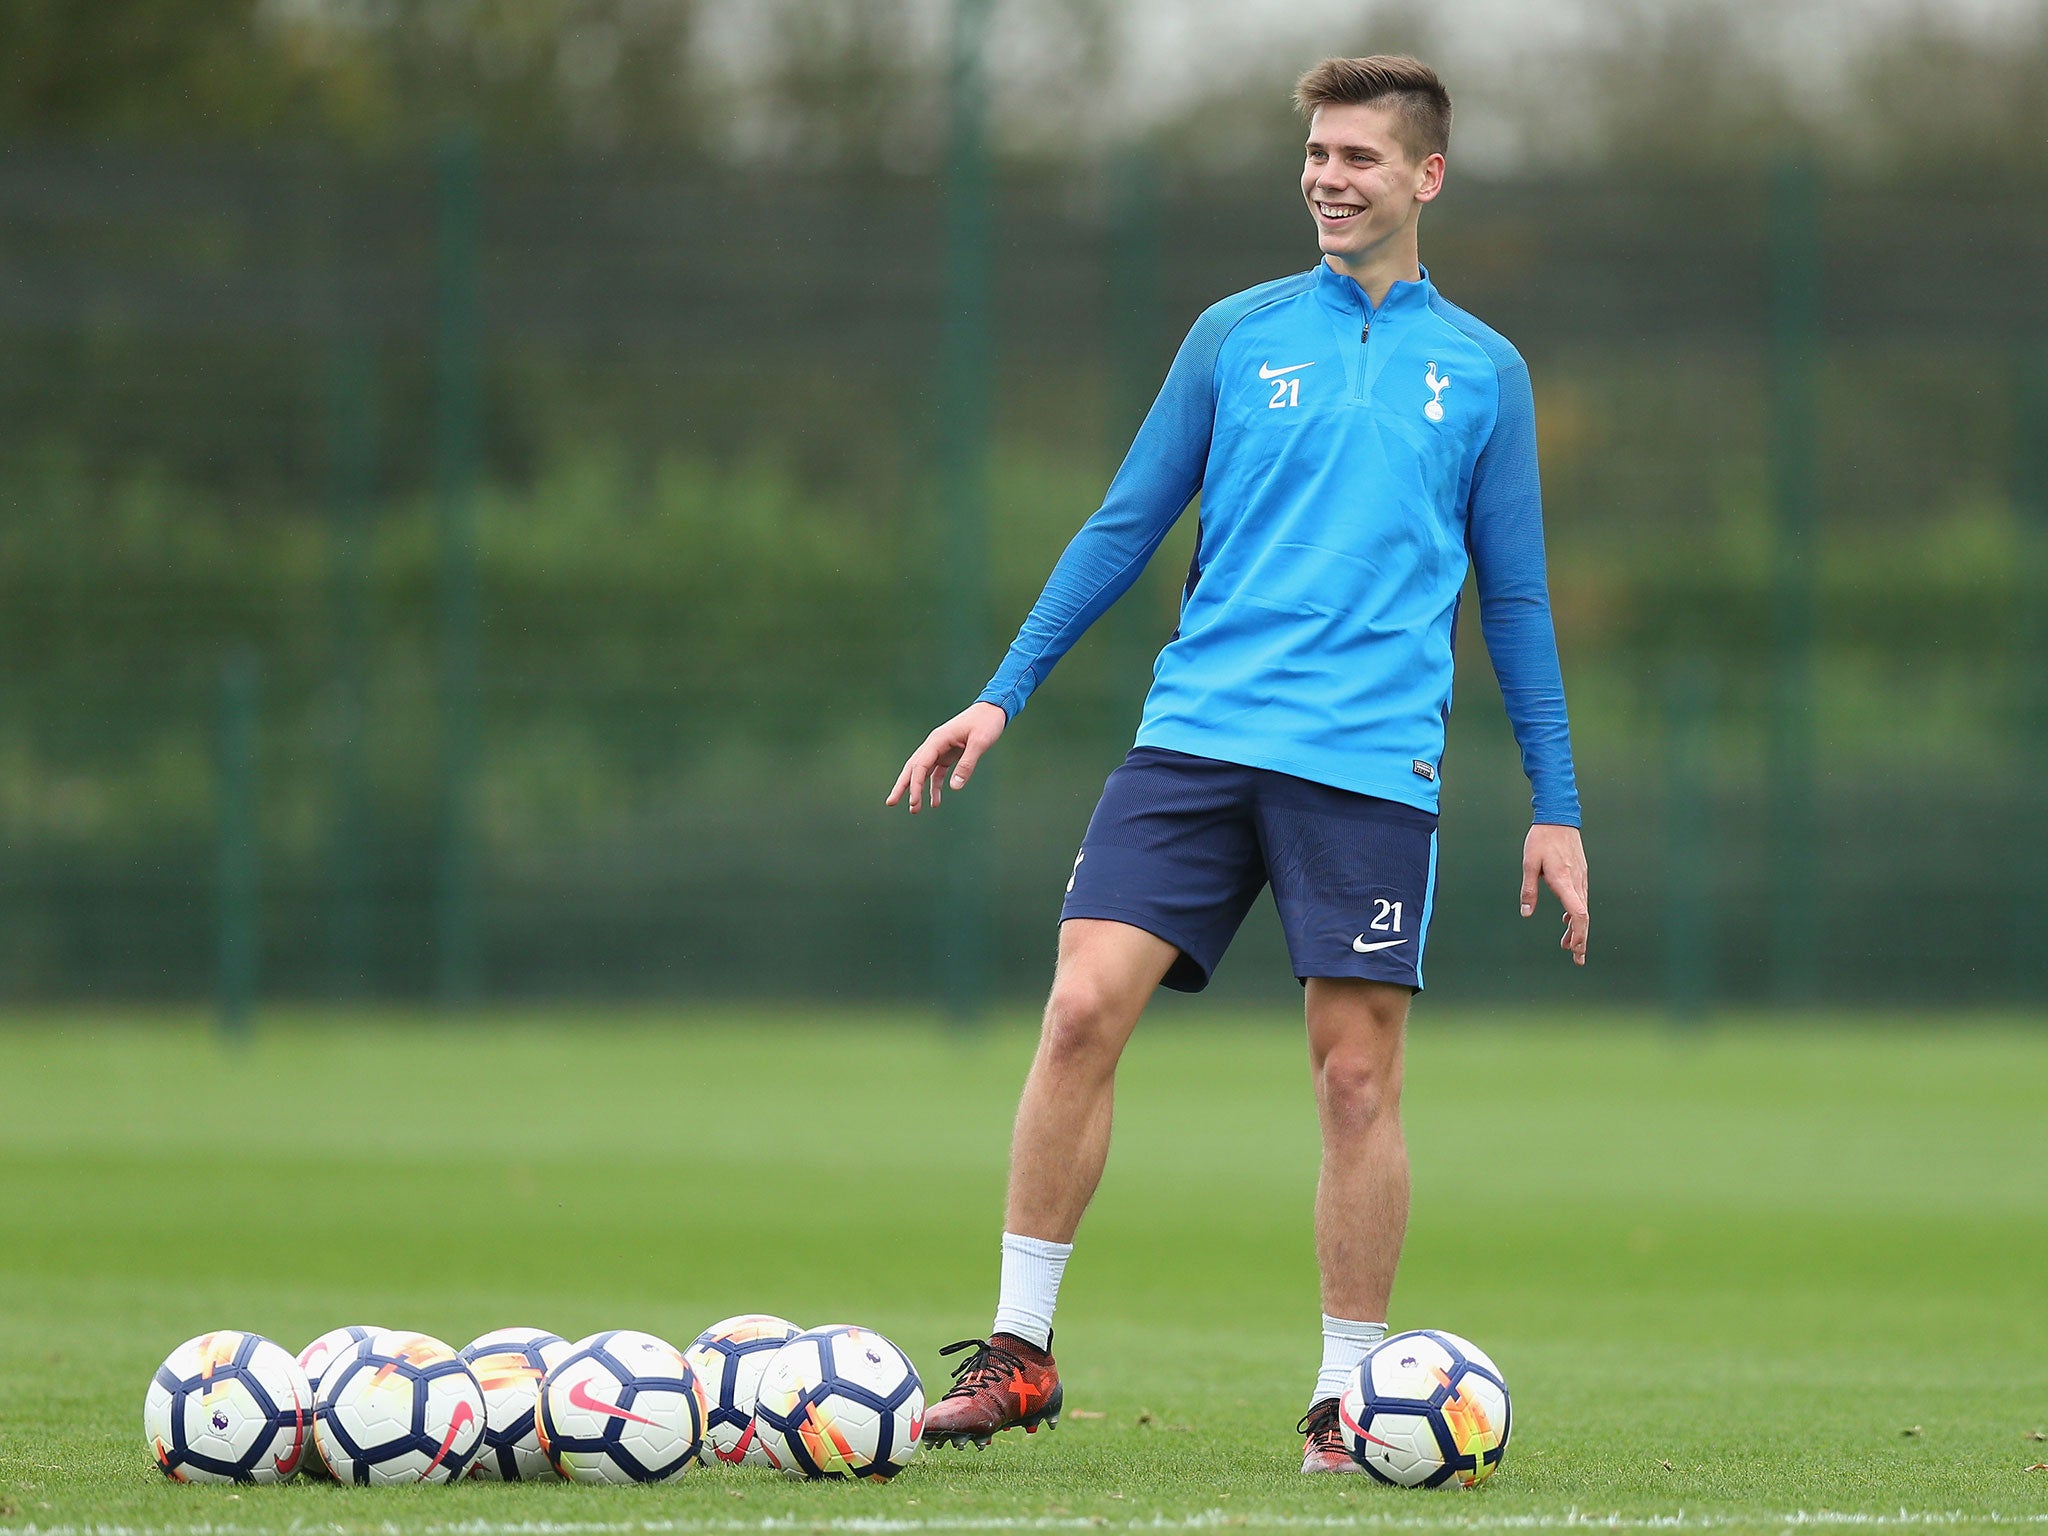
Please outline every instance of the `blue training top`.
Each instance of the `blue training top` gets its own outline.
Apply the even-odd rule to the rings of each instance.
[[[1526,365],[1506,339],[1442,298],[1428,280],[1396,283],[1376,309],[1355,280],[1321,263],[1309,272],[1266,283],[1212,305],[1193,326],[1102,505],[1069,544],[982,698],[1014,717],[1066,650],[1130,585],[1199,490],[1198,545],[1175,633],[1159,655],[1136,742],[1282,773],[1435,811],[1453,680],[1453,634],[1468,563],[1476,573],[1483,632],[1533,790],[1534,820],[1578,826],[1580,815],[1545,569],[1532,393]]]

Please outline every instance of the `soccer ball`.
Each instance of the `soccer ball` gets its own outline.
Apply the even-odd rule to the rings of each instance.
[[[304,1348],[297,1357],[298,1364],[305,1373],[312,1389],[317,1395],[326,1369],[355,1346],[381,1330],[372,1324],[336,1328],[324,1333]]]
[[[682,1475],[702,1453],[705,1412],[704,1389],[680,1351],[657,1337],[628,1329],[596,1333],[577,1342],[569,1355],[551,1368],[540,1387],[537,1428],[540,1447],[563,1478],[585,1483],[661,1482]]]
[[[446,1343],[422,1334],[380,1330],[327,1367],[319,1394],[315,1433],[320,1456],[339,1481],[379,1485],[451,1481],[463,1475],[482,1446],[486,1423],[483,1392],[469,1366]]]
[[[538,1387],[549,1369],[571,1355],[573,1346],[556,1334],[531,1328],[508,1328],[482,1335],[460,1352],[478,1379],[485,1401],[486,1430],[484,1448],[470,1468],[471,1477],[493,1480],[546,1480],[557,1475],[539,1446],[536,1429]]]
[[[288,1480],[299,1470],[312,1421],[314,1399],[303,1372],[286,1349],[256,1334],[221,1330],[188,1341],[173,1351],[156,1372],[144,1399],[145,1438],[161,1471],[177,1482],[275,1483]]]
[[[1339,1421],[1344,1442],[1352,1457],[1379,1481],[1404,1486],[1474,1486],[1498,1468],[1511,1433],[1511,1406],[1504,1378],[1489,1357],[1462,1337],[1436,1330],[1415,1330],[1387,1337],[1355,1368],[1339,1401]]]
[[[770,1464],[793,1476],[887,1480],[903,1470],[918,1449],[926,1406],[921,1381],[908,1356],[880,1334],[852,1325],[830,1325],[801,1333],[773,1355],[762,1372],[755,1408],[756,1440]]]
[[[773,1354],[802,1331],[793,1324],[774,1315],[748,1314],[723,1320],[702,1332],[684,1354],[703,1387],[708,1408],[705,1432],[706,1448],[725,1464],[770,1465],[756,1438],[754,1416],[756,1394],[763,1371]]]
[[[316,1399],[326,1370],[338,1359],[352,1350],[354,1346],[380,1330],[372,1325],[354,1325],[329,1330],[307,1345],[297,1357],[300,1368],[305,1372],[313,1397],[309,1398],[309,1431],[311,1405]],[[302,1469],[310,1476],[332,1478],[332,1473],[325,1467],[315,1439]]]

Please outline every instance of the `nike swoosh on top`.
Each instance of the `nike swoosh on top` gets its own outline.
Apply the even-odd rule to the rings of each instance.
[[[573,1383],[568,1394],[568,1400],[572,1406],[609,1416],[613,1416],[644,1425],[651,1425],[653,1421],[630,1412],[616,1405],[603,1402],[594,1398],[590,1393],[587,1381],[579,1379]]]
[[[1407,942],[1405,938],[1369,943],[1364,942],[1364,934],[1359,934],[1352,942],[1352,948],[1359,953],[1370,953],[1391,948]]]
[[[1311,361],[1277,369],[1271,368],[1269,364],[1262,364],[1259,376],[1262,380],[1269,380],[1316,364]]]

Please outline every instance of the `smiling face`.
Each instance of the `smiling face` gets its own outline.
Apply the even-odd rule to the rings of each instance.
[[[1393,103],[1320,106],[1311,118],[1301,182],[1303,195],[1315,220],[1323,254],[1354,273],[1384,257],[1411,252],[1420,211],[1441,190],[1445,161],[1439,152],[1417,157],[1404,139],[1402,114]]]

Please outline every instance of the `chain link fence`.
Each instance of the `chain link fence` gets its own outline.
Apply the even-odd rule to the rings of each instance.
[[[1287,168],[1265,181],[1160,185],[1125,169],[999,183],[987,238],[988,340],[970,389],[948,365],[947,205],[931,181],[838,181],[803,196],[662,162],[499,160],[458,139],[421,160],[17,144],[0,157],[0,996],[41,998],[706,996],[924,999],[950,968],[977,996],[1020,997],[1045,984],[1061,885],[1101,780],[1130,742],[1152,655],[1170,630],[1193,518],[1034,702],[969,796],[914,824],[879,803],[905,753],[994,663],[1064,541],[1095,504],[1184,329],[1207,302],[1315,259]],[[1823,183],[1793,166],[1771,182],[1455,181],[1424,223],[1437,286],[1518,342],[1536,379],[1552,570],[1594,870],[1594,964],[1576,975],[1513,909],[1528,798],[1474,626],[1466,626],[1445,785],[1433,993],[1572,1001],[2048,1001],[2048,267],[2048,188]],[[967,431],[962,389],[988,398],[985,520],[964,544],[939,471]],[[1216,985],[1239,996],[1291,994],[1276,924],[1256,913]],[[987,579],[960,581],[962,548],[982,550]]]

